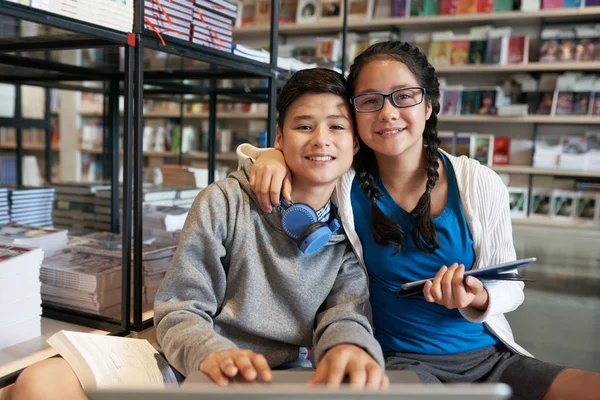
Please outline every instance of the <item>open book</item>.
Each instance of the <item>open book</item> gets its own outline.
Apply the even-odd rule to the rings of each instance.
[[[177,385],[177,379],[167,362],[147,340],[73,332],[63,330],[50,337],[47,341],[69,364],[75,372],[84,390],[108,388],[113,387],[142,387],[146,388],[157,387],[161,388],[172,384]]]

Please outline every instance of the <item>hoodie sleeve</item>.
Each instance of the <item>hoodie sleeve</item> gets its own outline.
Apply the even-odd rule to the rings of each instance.
[[[177,370],[186,375],[199,369],[200,363],[211,353],[236,347],[234,343],[219,335],[213,328],[213,319],[217,314],[225,295],[226,285],[226,271],[222,261],[226,256],[226,244],[228,237],[229,200],[217,185],[213,184],[204,189],[196,198],[186,220],[176,252],[155,299],[154,307],[157,338],[168,360]]]
[[[483,228],[487,230],[489,251],[490,255],[488,265],[495,265],[516,260],[516,253],[514,248],[510,212],[508,190],[498,175],[488,168],[482,168],[481,176],[478,180],[479,186],[475,188],[477,192],[481,219]],[[480,310],[470,307],[460,310],[461,314],[468,320],[472,322],[483,322],[493,316],[510,312],[519,307],[524,300],[524,283],[519,281],[489,281],[483,283],[489,295],[489,304],[486,310]]]
[[[260,154],[268,150],[272,150],[274,148],[258,148],[248,143],[243,143],[237,147],[236,152],[238,160],[238,169],[241,169],[243,167],[244,163],[247,159],[255,160],[260,157]]]
[[[316,317],[316,327],[313,339],[314,357],[314,362],[317,366],[321,359],[330,348],[340,344],[353,344],[365,349],[383,369],[385,365],[381,347],[373,335],[373,330],[364,312],[369,299],[367,275],[348,244],[348,249],[332,289]]]

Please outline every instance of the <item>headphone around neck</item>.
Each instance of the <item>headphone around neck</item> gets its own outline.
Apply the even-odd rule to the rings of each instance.
[[[295,240],[300,251],[307,255],[313,254],[322,248],[329,240],[334,233],[340,228],[340,224],[337,218],[333,218],[329,223],[322,222],[318,220],[317,214],[313,208],[306,204],[298,203],[285,208],[282,203],[282,225],[284,230],[288,236]]]

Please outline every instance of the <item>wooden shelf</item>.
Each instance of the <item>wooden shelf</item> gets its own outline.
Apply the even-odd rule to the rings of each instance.
[[[476,115],[440,115],[437,119],[441,122],[466,123],[522,123],[526,124],[530,123],[549,124],[581,124],[600,125],[600,116],[559,116],[537,115],[530,115],[522,117],[505,117]]]
[[[23,150],[30,151],[43,151],[47,148],[46,147],[45,145],[33,144],[29,144],[25,145],[24,143],[23,148]],[[4,145],[0,145],[0,149],[5,149],[16,150],[16,144],[2,144]],[[58,151],[60,147],[53,146],[52,149],[54,151]]]
[[[584,8],[549,9],[530,12],[513,11],[496,13],[487,13],[414,17],[393,17],[362,21],[350,20],[348,26],[350,31],[367,32],[377,29],[396,28],[429,28],[433,26],[437,29],[444,27],[457,27],[494,22],[521,24],[536,23],[541,21],[550,22],[566,21],[570,22],[590,20],[588,21],[597,21],[600,14],[600,7],[583,7]],[[316,24],[279,24],[279,34],[301,34],[340,33],[342,28],[342,19],[338,21],[330,22],[320,22]],[[235,39],[262,36],[269,36],[270,26],[252,26],[234,29]]]
[[[512,224],[515,226],[534,227],[553,228],[572,229],[590,231],[597,233],[600,231],[600,224],[577,222],[579,221],[568,221],[549,218],[532,217],[534,218],[512,218]]]
[[[550,169],[537,168],[530,166],[509,165],[505,166],[493,166],[492,169],[498,173],[518,174],[529,175],[543,175],[556,176],[577,177],[600,178],[600,171],[580,171],[572,170]]]
[[[144,157],[154,158],[158,158],[169,157],[174,158],[179,157],[179,152],[171,151],[147,151],[143,153]],[[183,158],[197,160],[208,160],[208,152],[195,152],[197,151],[189,153],[183,153]],[[219,161],[237,161],[237,155],[234,151],[229,153],[217,153],[215,158]],[[80,152],[91,154],[102,154],[102,149],[90,149],[80,148]]]
[[[246,113],[224,112],[217,112],[217,119],[227,119],[250,120],[260,120],[269,118],[266,113]],[[179,112],[145,112],[143,116],[146,118],[179,118],[180,116]],[[98,110],[81,110],[78,115],[85,117],[97,117],[99,118],[103,116],[102,111]],[[196,113],[184,112],[184,118],[191,119],[208,119],[209,116],[208,112],[204,113]]]
[[[596,61],[590,62],[571,62],[553,63],[531,62],[526,64],[492,65],[482,64],[476,65],[442,66],[435,68],[437,73],[443,73],[447,74],[456,73],[502,73],[525,72],[548,71],[596,71],[600,70],[600,62]]]

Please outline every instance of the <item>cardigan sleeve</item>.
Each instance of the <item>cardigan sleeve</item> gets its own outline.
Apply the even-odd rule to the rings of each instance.
[[[508,191],[505,185],[497,174],[487,167],[482,167],[475,185],[478,207],[478,217],[482,224],[482,235],[487,235],[488,252],[490,256],[485,266],[503,263],[515,260],[516,256],[513,241]],[[511,312],[520,306],[524,300],[524,283],[519,281],[485,281],[484,285],[489,295],[489,307],[484,311],[469,307],[460,310],[461,314],[468,320],[472,322],[484,322],[490,317],[500,314]]]

